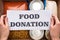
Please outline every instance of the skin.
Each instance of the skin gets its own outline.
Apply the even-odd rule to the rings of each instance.
[[[6,16],[7,15],[2,15],[0,18],[0,40],[7,40],[9,33],[9,31],[8,20]],[[5,19],[4,20],[4,18],[5,18]],[[5,22],[5,23],[4,24],[4,22]]]
[[[53,16],[51,19],[51,24],[50,29],[50,33],[52,40],[60,40],[59,38],[59,34],[60,30],[59,32],[60,28],[60,23],[57,17],[58,16]]]

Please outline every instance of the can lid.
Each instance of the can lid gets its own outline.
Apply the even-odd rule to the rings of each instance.
[[[30,10],[43,10],[44,8],[43,2],[41,1],[32,1],[29,6]]]
[[[30,30],[29,33],[31,38],[36,40],[41,39],[44,35],[44,31],[42,30]]]

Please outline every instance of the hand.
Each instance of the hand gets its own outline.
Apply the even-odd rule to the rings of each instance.
[[[52,40],[60,40],[59,38],[59,34],[60,30],[59,32],[60,28],[60,23],[57,17],[58,16],[53,16],[51,20],[50,32],[50,33]]]
[[[0,39],[3,40],[7,40],[9,33],[9,31],[8,20],[6,16],[7,15],[2,15],[0,19]]]

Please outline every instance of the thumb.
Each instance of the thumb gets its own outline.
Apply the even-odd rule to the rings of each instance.
[[[8,26],[8,18],[6,16],[5,21],[5,25]]]
[[[53,26],[54,24],[54,20],[52,15],[51,20],[51,21],[50,25]]]

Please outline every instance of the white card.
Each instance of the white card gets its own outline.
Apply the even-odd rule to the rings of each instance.
[[[14,10],[7,10],[7,14],[9,26],[10,26],[10,30],[49,30],[50,25],[50,21],[52,12],[48,10],[43,10],[37,11],[32,10],[30,11],[31,10],[27,11]]]

